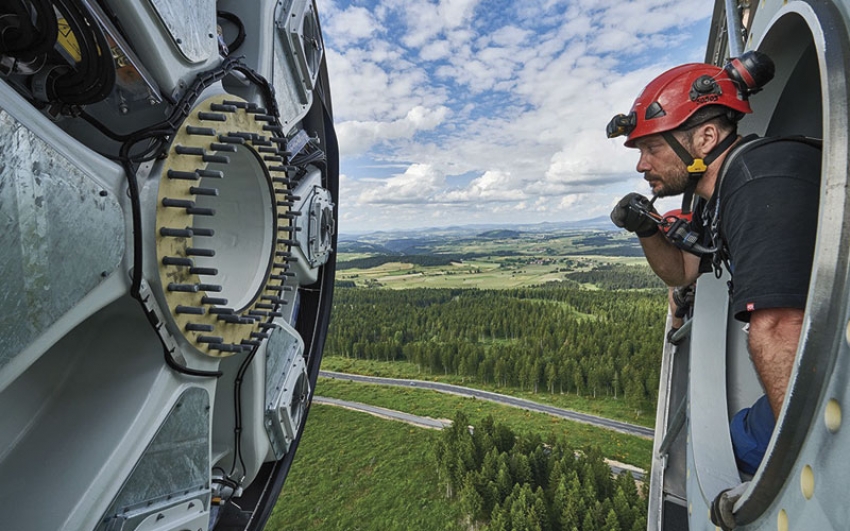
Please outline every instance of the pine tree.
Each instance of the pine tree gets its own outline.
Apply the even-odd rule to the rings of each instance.
[[[462,511],[467,517],[471,526],[475,529],[477,521],[483,517],[484,502],[482,497],[477,490],[475,486],[474,473],[469,473],[464,480],[463,485],[459,493],[459,499]]]
[[[617,515],[612,508],[608,513],[601,531],[621,531],[621,527]]]

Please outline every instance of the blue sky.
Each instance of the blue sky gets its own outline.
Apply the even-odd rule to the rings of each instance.
[[[615,202],[628,191],[648,191],[645,183],[635,171],[636,153],[622,146],[622,139],[606,140],[604,128],[613,114],[627,112],[642,87],[658,73],[679,63],[703,61],[712,4],[703,0],[542,0],[526,2],[495,0],[317,0],[325,41],[337,131],[341,150],[340,232],[345,233],[477,223],[527,223],[584,219],[607,214]]]

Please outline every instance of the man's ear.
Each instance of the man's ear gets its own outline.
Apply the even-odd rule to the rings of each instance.
[[[703,158],[709,154],[712,150],[720,141],[720,136],[721,132],[716,123],[708,122],[697,127],[694,131],[692,139],[693,146],[696,153],[693,155]]]

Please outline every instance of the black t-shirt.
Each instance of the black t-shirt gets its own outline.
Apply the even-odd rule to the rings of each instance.
[[[725,244],[732,276],[732,310],[736,319],[749,322],[750,312],[760,309],[785,307],[803,309],[806,302],[817,230],[820,187],[821,151],[817,146],[789,139],[777,139],[744,150],[739,155],[730,157],[720,188],[703,208],[707,215],[706,222],[710,224],[717,212],[716,204],[719,200],[720,235]],[[702,231],[709,232],[707,225]]]

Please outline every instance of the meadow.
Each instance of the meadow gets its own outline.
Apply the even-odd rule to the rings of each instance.
[[[314,404],[284,490],[266,526],[266,531],[409,531],[461,531],[461,510],[457,501],[446,499],[439,481],[433,448],[439,437],[439,432],[382,419],[363,413],[321,404]]]

